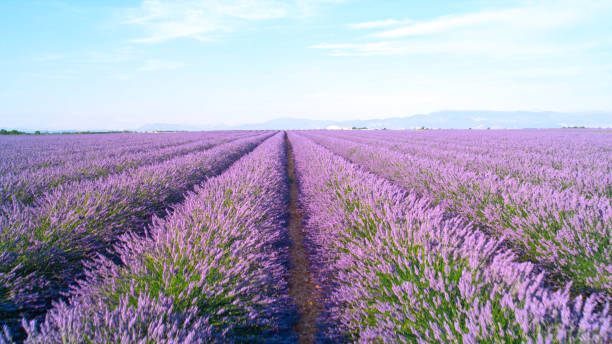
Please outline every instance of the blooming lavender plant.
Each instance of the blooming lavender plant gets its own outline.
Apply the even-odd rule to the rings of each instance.
[[[79,154],[72,158],[63,155],[63,164],[57,164],[47,167],[38,166],[32,169],[11,171],[0,176],[0,204],[5,204],[13,200],[28,204],[33,203],[35,197],[44,192],[48,192],[59,185],[84,180],[96,179],[127,170],[138,168],[147,165],[158,164],[171,159],[194,152],[202,151],[237,138],[247,136],[243,133],[231,132],[226,135],[209,135],[197,140],[184,144],[168,146],[160,149],[151,149],[146,144],[136,149],[127,149],[117,152],[95,151],[85,155]]]
[[[57,302],[42,324],[26,323],[27,343],[91,342],[100,343],[160,343],[259,342],[279,343],[296,341],[296,337],[290,328],[296,314],[287,297],[286,264],[288,246],[284,224],[287,188],[287,181],[284,171],[284,154],[283,135],[279,133],[242,158],[227,171],[197,187],[173,213],[164,219],[156,219],[147,237],[127,233],[115,247],[120,260],[120,265],[103,256],[88,264],[87,277],[72,290],[69,302]]]
[[[17,204],[1,207],[0,213],[0,302],[1,322],[10,326],[14,332],[21,317],[32,318],[41,314],[81,275],[84,262],[105,251],[122,234],[129,230],[141,233],[154,215],[163,215],[170,205],[181,200],[184,193],[207,177],[218,174],[243,155],[253,149],[272,133],[262,133],[256,136],[240,139],[216,147],[204,152],[197,152],[158,164],[97,180],[64,186],[40,198],[33,207],[25,207]]]
[[[593,131],[384,131],[332,132],[289,132],[295,158],[300,205],[305,219],[306,243],[319,296],[325,310],[319,320],[319,342],[404,343],[612,343],[610,300],[612,269],[610,264],[612,143],[606,134]],[[0,311],[1,343],[125,343],[294,342],[298,339],[292,328],[297,315],[287,290],[288,238],[284,222],[288,191],[283,136],[266,131],[153,135],[128,134],[120,144],[118,135],[10,138],[0,138],[0,173],[6,182],[0,212]]]
[[[117,154],[167,148],[178,145],[191,143],[209,135],[200,133],[169,133],[161,135],[155,134],[142,134],[67,135],[21,136],[0,137],[0,150],[2,154],[0,161],[0,172],[4,173],[21,171],[58,166],[63,166],[72,161],[109,157]]]
[[[411,192],[416,193],[444,206],[448,212],[456,212],[468,220],[473,221],[495,236],[508,239],[523,258],[539,264],[555,274],[556,283],[571,281],[575,290],[582,292],[604,291],[612,296],[612,253],[610,244],[612,239],[612,200],[596,190],[604,190],[609,187],[603,178],[601,186],[591,188],[592,192],[581,193],[580,188],[563,188],[550,183],[535,184],[512,177],[502,177],[495,171],[482,170],[473,171],[434,159],[419,157],[378,146],[374,146],[317,134],[309,133],[310,137],[339,154],[403,186]],[[608,158],[602,165],[610,171],[612,159]],[[603,140],[601,152],[605,152],[608,145]]]
[[[544,184],[559,190],[572,189],[586,195],[612,196],[612,181],[610,155],[612,148],[609,132],[553,130],[539,131],[458,131],[399,131],[334,133],[334,137],[398,151],[423,161],[431,160],[445,167],[457,167],[474,172],[483,171],[492,171],[499,179],[514,178],[522,183],[526,182],[538,185]]]
[[[547,288],[543,282],[545,275],[535,271],[533,263],[519,263],[515,254],[504,248],[503,242],[491,237],[429,202],[361,169],[297,134],[291,134],[304,210],[308,218],[307,229],[319,282],[325,284],[328,300],[326,317],[321,319],[321,339],[330,341],[432,343],[522,342],[533,343],[548,342],[581,343],[606,342],[611,340],[609,304],[598,305],[596,296],[570,298],[568,286],[555,291]]]

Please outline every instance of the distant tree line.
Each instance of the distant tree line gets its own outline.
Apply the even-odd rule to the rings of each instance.
[[[4,129],[0,129],[0,135],[19,135],[28,134],[28,133],[16,130],[9,130],[11,131]]]
[[[134,131],[123,130],[119,131],[120,130],[116,130],[114,131],[68,131],[64,132],[48,133],[51,134],[60,134],[64,135],[75,134],[100,134],[119,133],[133,133]]]
[[[125,130],[121,131],[74,131],[52,132],[42,132],[38,130],[33,133],[16,130],[12,130],[0,129],[0,135],[42,135],[57,134],[61,135],[80,134],[97,134],[120,133],[130,133],[134,132]]]

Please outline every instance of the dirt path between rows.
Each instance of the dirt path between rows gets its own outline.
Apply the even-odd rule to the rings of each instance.
[[[307,251],[304,245],[304,237],[302,221],[303,220],[298,207],[298,187],[296,182],[296,178],[292,148],[285,132],[285,140],[287,156],[287,172],[290,184],[290,200],[288,208],[289,218],[288,230],[292,244],[290,251],[289,294],[299,308],[300,318],[295,327],[298,337],[298,343],[303,344],[313,343],[317,332],[316,321],[322,309],[320,302],[320,290],[311,275]]]

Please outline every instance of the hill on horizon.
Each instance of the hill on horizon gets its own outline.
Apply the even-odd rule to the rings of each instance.
[[[573,113],[542,111],[476,111],[441,111],[428,114],[420,114],[403,117],[392,117],[380,119],[334,121],[336,120],[318,120],[302,118],[279,118],[263,122],[234,125],[202,125],[183,123],[150,123],[131,128],[124,128],[123,130],[143,132],[162,131],[194,131],[217,130],[284,130],[348,128],[389,129],[415,129],[419,128],[440,129],[534,129],[576,127],[597,128],[612,128],[612,112],[579,112]],[[96,128],[55,130],[46,128],[0,128],[1,129],[22,131],[32,133],[39,131],[50,133],[92,131],[96,132],[107,131],[118,132],[114,130]]]
[[[612,127],[612,113],[604,112],[564,113],[560,112],[506,111],[440,111],[427,114],[420,114],[404,117],[394,117],[381,119],[336,121],[332,120],[318,120],[299,118],[280,118],[259,123],[245,124],[232,126],[228,125],[207,126],[203,125],[169,124],[160,123],[144,125],[136,129],[140,131],[189,130],[252,130],[271,129],[288,130],[311,129],[324,129],[332,127],[348,128],[352,127],[374,129],[413,129],[422,127],[440,129],[517,129],[540,128],[587,127],[597,127],[608,128]]]

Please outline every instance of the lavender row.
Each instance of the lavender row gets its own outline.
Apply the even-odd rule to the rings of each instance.
[[[569,190],[560,191],[550,187],[519,182],[514,178],[500,179],[491,174],[471,172],[438,163],[434,160],[416,159],[395,151],[320,135],[310,135],[319,143],[346,158],[365,167],[371,171],[395,182],[414,192],[442,205],[449,212],[455,212],[485,228],[490,233],[501,238],[506,238],[523,258],[542,265],[555,274],[555,280],[571,281],[576,290],[585,292],[602,291],[612,294],[612,206],[607,197],[588,197]]]
[[[427,157],[446,162],[460,165],[466,169],[479,170],[492,170],[502,178],[510,176],[538,183],[544,182],[561,188],[576,187],[582,191],[606,193],[605,189],[590,189],[606,186],[605,181],[611,181],[608,172],[612,166],[608,158],[612,142],[607,134],[587,131],[580,133],[550,130],[542,131],[518,131],[472,132],[468,131],[394,132],[385,137],[373,132],[357,133],[354,137],[371,139],[379,144],[387,142],[391,147],[418,157]],[[572,178],[579,173],[580,179]]]
[[[65,187],[61,186],[38,200],[36,207],[13,205],[0,208],[0,319],[16,327],[15,320],[24,316],[30,318],[43,313],[50,305],[51,301],[57,299],[68,286],[81,276],[83,263],[109,247],[126,230],[141,232],[154,215],[163,215],[170,205],[181,200],[184,193],[207,177],[218,174],[243,155],[253,149],[272,133],[266,133],[238,140],[202,152],[193,153],[162,163],[92,181],[86,181]]]
[[[117,157],[122,154],[144,152],[192,143],[200,140],[239,133],[235,131],[216,131],[209,132],[170,133],[156,134],[110,134],[88,135],[53,135],[40,137],[36,136],[0,138],[0,151],[4,157],[0,161],[0,172],[34,171],[43,168],[67,166],[67,161],[84,160],[92,160],[103,158]],[[250,132],[242,132],[248,135]],[[15,139],[12,143],[10,139]]]
[[[65,165],[37,169],[30,171],[17,171],[0,176],[0,205],[15,199],[26,204],[32,203],[36,196],[44,192],[48,192],[59,185],[72,182],[89,179],[95,179],[146,165],[158,163],[193,152],[202,151],[237,138],[247,136],[243,133],[237,132],[231,132],[223,135],[214,135],[189,143],[155,150],[145,146],[135,151],[129,150],[106,154],[108,152],[94,152],[95,155],[87,157],[79,156],[75,158],[64,157]]]
[[[278,133],[232,166],[229,170],[197,187],[174,212],[163,220],[157,219],[146,237],[127,235],[114,247],[120,258],[120,265],[102,256],[90,264],[86,279],[73,289],[68,303],[57,303],[41,325],[31,322],[26,325],[29,336],[25,343],[91,342],[96,343],[160,343],[295,342],[297,338],[290,328],[296,313],[287,296],[286,263],[288,248],[284,221],[286,205],[287,181],[284,171],[284,154],[283,135]]]
[[[612,149],[612,138],[604,133],[593,133],[589,131],[578,133],[549,130],[547,131],[501,131],[489,132],[451,131],[420,131],[338,133],[333,136],[357,142],[380,146],[407,154],[414,159],[436,161],[437,163],[478,173],[494,173],[499,179],[514,178],[520,182],[540,185],[544,184],[559,190],[573,189],[580,194],[612,197],[612,161],[609,156]]]
[[[543,286],[544,275],[535,273],[534,264],[517,262],[517,256],[503,248],[503,242],[490,237],[458,218],[449,216],[445,211],[385,180],[361,169],[302,136],[292,133],[290,137],[295,155],[302,207],[307,218],[306,229],[318,282],[324,285],[327,313],[320,321],[320,340],[334,342],[393,343],[475,343],[484,342],[507,343],[583,343],[606,342],[612,340],[609,305],[597,305],[595,296],[570,298],[568,287],[553,291]]]
[[[124,151],[137,151],[145,149],[155,149],[169,147],[173,145],[188,143],[209,135],[206,133],[183,133],[173,134],[110,134],[88,135],[57,135],[0,137],[0,152],[2,152],[2,159],[0,159],[0,172],[17,171],[55,166],[64,166],[66,157],[77,160],[79,156],[84,159],[88,157],[94,158],[99,154],[111,154]]]
[[[10,166],[9,172],[14,173],[30,173],[44,169],[55,168],[69,167],[71,161],[89,161],[117,157],[127,154],[134,153],[140,153],[154,150],[163,149],[195,142],[199,139],[194,137],[187,139],[174,136],[172,137],[158,137],[157,140],[153,138],[143,142],[133,142],[128,139],[124,141],[117,137],[115,142],[111,142],[106,145],[102,145],[97,140],[95,146],[86,146],[89,144],[84,137],[82,144],[86,147],[80,149],[71,146],[59,147],[52,151],[46,151],[40,147],[36,147],[23,153],[22,159],[9,159],[13,166]],[[6,167],[3,161],[2,168]]]

